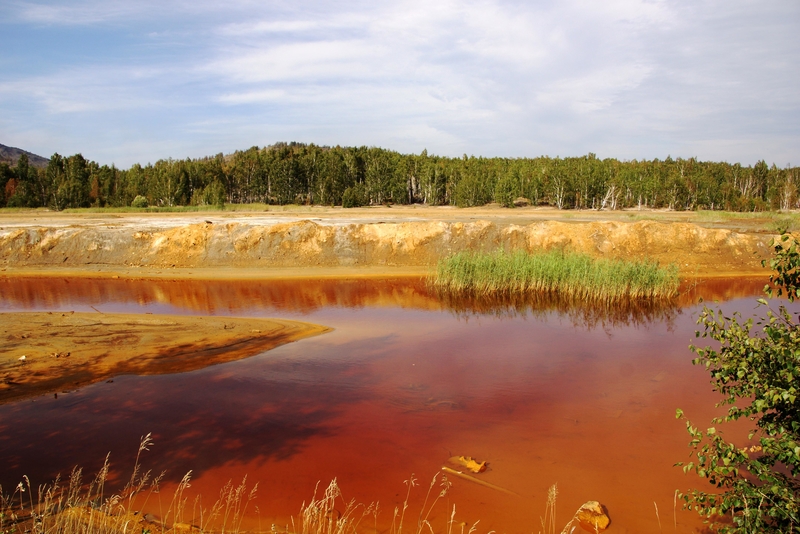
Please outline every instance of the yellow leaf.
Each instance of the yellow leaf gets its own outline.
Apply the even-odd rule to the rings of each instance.
[[[475,459],[471,457],[463,456],[453,456],[449,461],[454,464],[461,466],[475,473],[480,473],[485,471],[488,465],[486,461],[479,462]]]

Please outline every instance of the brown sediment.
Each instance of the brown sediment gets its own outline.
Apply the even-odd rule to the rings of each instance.
[[[115,276],[130,278],[248,278],[397,276],[425,274],[443,257],[462,250],[518,249],[531,251],[561,248],[605,258],[639,259],[646,258],[665,264],[677,263],[683,277],[755,274],[761,272],[760,262],[769,256],[772,235],[747,229],[711,228],[691,222],[643,220],[633,222],[594,219],[576,220],[511,219],[480,211],[485,220],[453,216],[462,212],[450,210],[447,217],[423,215],[415,220],[383,217],[372,220],[331,215],[313,220],[280,218],[264,215],[221,217],[206,221],[208,214],[146,217],[127,215],[99,218],[20,217],[19,221],[0,220],[0,268],[8,275]]]
[[[28,312],[22,313],[0,313],[0,404],[38,395],[69,390],[125,374],[147,375],[177,373],[200,369],[211,365],[242,359],[296,340],[330,331],[328,327],[290,320],[120,314],[114,313]]]

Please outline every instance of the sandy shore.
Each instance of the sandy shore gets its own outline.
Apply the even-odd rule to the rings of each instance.
[[[768,212],[727,214],[723,212],[706,212],[635,209],[612,211],[584,210],[560,210],[549,207],[504,208],[494,204],[466,209],[447,206],[402,205],[349,208],[318,206],[270,206],[266,209],[257,211],[243,206],[236,206],[224,211],[153,213],[143,212],[97,212],[81,211],[55,212],[43,209],[31,210],[0,210],[0,227],[28,226],[34,224],[56,227],[80,226],[134,226],[140,228],[167,228],[209,220],[213,222],[245,222],[269,224],[310,220],[331,224],[412,222],[417,221],[468,222],[478,220],[489,220],[501,225],[511,224],[524,225],[544,221],[579,222],[632,222],[644,220],[668,223],[691,223],[709,229],[727,229],[742,233],[772,233],[771,224],[774,215]]]
[[[33,313],[0,313],[0,391],[0,404],[33,396],[70,390],[124,374],[144,375],[178,373],[245,358],[290,342],[329,331],[328,327],[302,322],[277,319],[250,319],[223,317],[170,316],[107,313],[37,312]]]

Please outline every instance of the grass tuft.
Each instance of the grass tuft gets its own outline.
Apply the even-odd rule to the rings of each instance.
[[[477,296],[496,296],[526,294],[555,294],[585,301],[606,302],[645,299],[668,299],[677,296],[679,284],[677,265],[663,267],[652,261],[630,261],[603,259],[594,259],[588,255],[557,250],[531,254],[521,251],[510,252],[500,251],[492,253],[460,252],[439,261],[432,283],[435,288],[450,294],[465,294]]]

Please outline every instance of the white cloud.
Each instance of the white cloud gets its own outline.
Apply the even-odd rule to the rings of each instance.
[[[44,76],[35,76],[9,81],[0,81],[0,105],[10,105],[15,101],[27,101],[43,107],[49,114],[61,114],[108,111],[126,109],[152,107],[160,102],[150,91],[142,90],[164,74],[157,69],[126,69],[102,67],[100,68],[79,68],[67,69]]]
[[[568,109],[590,110],[609,106],[616,94],[635,88],[653,69],[650,59],[619,37],[619,24],[628,25],[635,21],[637,28],[670,19],[662,5],[628,1],[617,4],[644,6],[638,11],[619,8],[608,12],[591,9],[579,2],[570,8],[532,9],[521,13],[496,2],[487,1],[467,3],[447,2],[432,4],[412,0],[374,9],[366,23],[343,16],[323,27],[340,31],[340,37],[326,33],[324,39],[317,39],[307,31],[321,26],[309,20],[251,22],[243,35],[227,30],[220,43],[217,58],[207,69],[219,73],[221,83],[268,84],[330,83],[347,87],[368,82],[378,86],[413,81],[420,91],[435,95],[440,102],[469,99],[477,106],[495,108],[497,96],[528,106],[538,101],[546,105],[569,100]],[[270,32],[277,29],[291,33],[298,41],[286,43],[269,35],[262,40],[252,34],[257,30]],[[595,35],[594,50],[573,45],[587,33]],[[564,21],[580,21],[578,27],[565,27]],[[530,93],[539,94],[538,98],[530,99]]]
[[[219,97],[220,102],[228,104],[241,104],[263,102],[274,102],[282,100],[287,97],[286,91],[280,90],[272,90],[268,89],[266,90],[249,91],[245,92],[224,94]]]
[[[233,36],[237,37],[250,36],[261,34],[269,34],[307,32],[328,28],[333,28],[337,26],[329,21],[305,20],[265,20],[255,22],[235,23],[227,24],[218,29],[219,34],[225,36]]]
[[[637,88],[649,75],[654,67],[636,64],[624,65],[599,67],[588,73],[570,78],[561,79],[535,94],[535,100],[548,107],[557,106],[579,113],[589,113],[610,107],[622,95]]]
[[[248,83],[268,81],[293,81],[316,80],[333,78],[342,79],[360,79],[373,77],[377,74],[371,67],[379,68],[380,59],[383,54],[380,48],[358,40],[341,40],[337,41],[315,41],[269,46],[252,50],[237,47],[228,49],[205,69],[207,73],[218,78],[222,82],[234,81]]]
[[[700,156],[730,152],[726,159],[739,159],[743,146],[772,153],[779,162],[796,151],[800,110],[797,34],[800,5],[779,2],[659,0],[581,0],[524,2],[520,0],[444,0],[435,3],[419,0],[283,3],[242,0],[220,4],[212,1],[138,2],[81,0],[70,2],[15,2],[10,9],[19,19],[46,25],[104,25],[110,22],[122,27],[134,43],[106,57],[100,45],[95,57],[51,70],[16,76],[0,75],[0,107],[24,100],[41,105],[43,125],[55,116],[110,112],[132,116],[156,107],[176,128],[155,135],[185,136],[184,146],[195,148],[227,139],[243,139],[246,146],[265,141],[246,137],[270,135],[269,142],[290,136],[312,142],[317,134],[336,144],[336,133],[359,144],[399,144],[416,152],[423,147],[449,154],[528,155],[531,149],[552,154],[581,154],[603,146],[611,157],[650,157],[683,151]],[[200,118],[191,113],[204,114],[220,134],[193,126]],[[104,142],[87,131],[82,134],[88,144]],[[171,139],[164,146],[181,146],[181,140]],[[761,131],[781,132],[777,137],[761,135]]]

